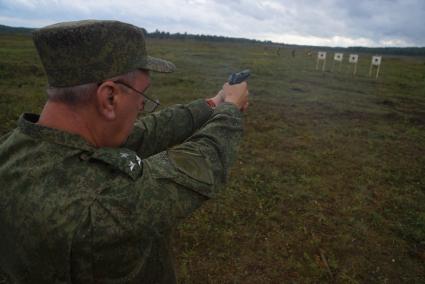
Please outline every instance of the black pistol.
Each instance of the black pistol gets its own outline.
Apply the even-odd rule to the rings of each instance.
[[[240,72],[231,74],[228,79],[228,83],[231,85],[239,84],[240,83],[246,80],[247,80],[251,73],[252,72],[248,69],[241,71]]]

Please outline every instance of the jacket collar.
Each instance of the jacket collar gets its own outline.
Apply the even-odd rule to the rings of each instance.
[[[25,113],[21,115],[18,121],[18,127],[21,132],[35,139],[47,141],[53,143],[58,144],[69,147],[88,151],[92,152],[96,150],[96,149],[85,141],[81,136],[63,131],[56,129],[36,124],[39,119],[39,115],[30,113]]]

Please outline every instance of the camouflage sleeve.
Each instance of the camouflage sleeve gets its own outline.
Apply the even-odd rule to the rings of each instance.
[[[165,150],[174,145],[181,143],[191,135],[207,121],[211,114],[212,110],[205,101],[204,99],[200,99],[186,105],[176,105],[146,116],[136,122],[133,130],[126,143],[123,147],[131,149],[137,152],[141,157],[145,158]]]
[[[163,183],[174,183],[209,198],[214,197],[224,183],[226,182],[228,170],[235,160],[237,148],[242,136],[243,129],[242,124],[242,114],[233,104],[225,103],[216,108],[210,118],[202,128],[197,131],[183,143],[157,155],[150,157],[144,161],[145,169],[153,173],[159,177],[158,182]],[[170,176],[170,168],[174,174]],[[164,177],[170,177],[165,180]]]
[[[232,104],[226,103],[217,107],[206,124],[183,143],[168,150],[159,153],[143,160],[143,174],[137,181],[137,187],[143,188],[148,185],[149,191],[143,189],[138,193],[146,196],[141,197],[142,204],[148,203],[150,208],[155,208],[156,213],[152,217],[152,223],[162,222],[160,228],[171,228],[189,215],[207,200],[215,196],[223,187],[230,167],[235,159],[237,148],[242,136],[243,129],[242,124],[242,113]]]

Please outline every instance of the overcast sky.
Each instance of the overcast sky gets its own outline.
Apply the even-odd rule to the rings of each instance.
[[[262,40],[270,40],[283,43],[337,46],[425,46],[425,0],[270,0],[154,0],[148,1],[114,0],[0,0],[0,24],[12,26],[31,27],[40,27],[57,22],[84,19],[115,19],[146,28],[150,32],[158,30],[174,33],[208,34],[250,38]]]

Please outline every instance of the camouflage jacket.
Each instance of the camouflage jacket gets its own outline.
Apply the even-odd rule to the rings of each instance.
[[[144,117],[136,122],[134,130],[122,148],[93,148],[79,136],[35,124],[39,116],[25,113],[20,119],[17,128],[0,139],[0,265],[13,283],[170,283],[176,282],[169,245],[169,235],[179,221],[185,218],[222,188],[242,134],[242,117],[240,111],[232,104],[225,103],[212,110],[202,99],[186,105],[177,105]]]

